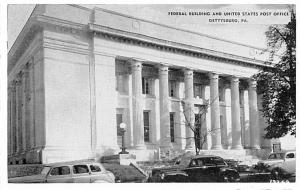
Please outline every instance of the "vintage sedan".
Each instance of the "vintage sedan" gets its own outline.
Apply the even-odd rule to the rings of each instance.
[[[290,181],[294,181],[296,170],[296,154],[295,150],[284,150],[286,151],[275,152],[271,153],[266,160],[259,161],[257,165],[257,168],[261,170],[267,171],[271,173],[271,179],[278,180],[292,179]]]
[[[12,178],[8,179],[8,183],[115,183],[115,176],[111,172],[106,170],[100,163],[87,161],[77,161],[75,162],[66,162],[50,164],[44,166],[40,174],[36,175],[20,177]]]
[[[220,157],[211,155],[198,155],[176,161],[174,166],[167,167],[161,168],[155,168],[152,170],[152,174],[149,181],[154,182],[235,182],[239,181],[239,173],[235,169],[228,167],[227,163]]]

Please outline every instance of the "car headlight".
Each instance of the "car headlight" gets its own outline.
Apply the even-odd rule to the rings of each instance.
[[[163,173],[162,174],[161,172],[160,177],[162,180],[165,178],[165,174]]]

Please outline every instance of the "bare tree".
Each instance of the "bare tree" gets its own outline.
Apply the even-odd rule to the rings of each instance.
[[[199,107],[199,109],[198,113],[196,113],[192,110],[194,109],[189,108],[189,110],[185,109],[183,109],[183,114],[185,118],[185,123],[184,121],[185,126],[193,132],[193,137],[187,137],[184,139],[192,138],[194,139],[195,147],[195,151],[196,155],[198,155],[200,151],[201,150],[202,150],[204,145],[207,141],[207,136],[211,134],[215,131],[220,130],[220,128],[207,130],[202,124],[204,124],[202,122],[204,119],[206,115],[207,111],[209,107],[218,97],[217,97],[208,103],[204,104],[203,105]],[[189,118],[187,113],[189,112],[195,116],[195,120],[193,121],[192,117]],[[181,101],[181,105],[185,108],[185,102],[183,101]]]

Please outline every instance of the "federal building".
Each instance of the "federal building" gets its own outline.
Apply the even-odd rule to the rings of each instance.
[[[241,156],[254,154],[258,155],[272,150],[272,141],[263,138],[266,124],[261,112],[260,96],[257,92],[257,82],[251,77],[264,67],[268,56],[262,53],[262,49],[146,20],[141,19],[96,7],[92,9],[76,5],[37,5],[8,54],[8,164],[37,163],[48,163],[62,161],[84,159],[116,154],[120,151],[121,141],[119,126],[122,123],[126,124],[125,143],[128,151],[140,161],[160,159],[190,151],[194,151],[195,145],[191,128],[196,122],[201,123],[201,132],[206,137],[202,152],[229,154]]]

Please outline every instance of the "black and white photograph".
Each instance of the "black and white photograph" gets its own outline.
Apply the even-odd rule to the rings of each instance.
[[[7,184],[22,183],[181,183],[194,183],[201,188],[204,183],[236,183],[235,189],[246,183],[256,184],[291,185],[296,183],[296,4],[211,4],[207,1],[202,4],[25,4],[6,3],[7,12],[7,48],[0,53],[7,53],[6,69],[0,73],[7,77],[4,91],[7,103],[4,108],[6,114],[5,133],[7,152],[1,154],[7,165]],[[286,186],[291,189],[296,186]]]

